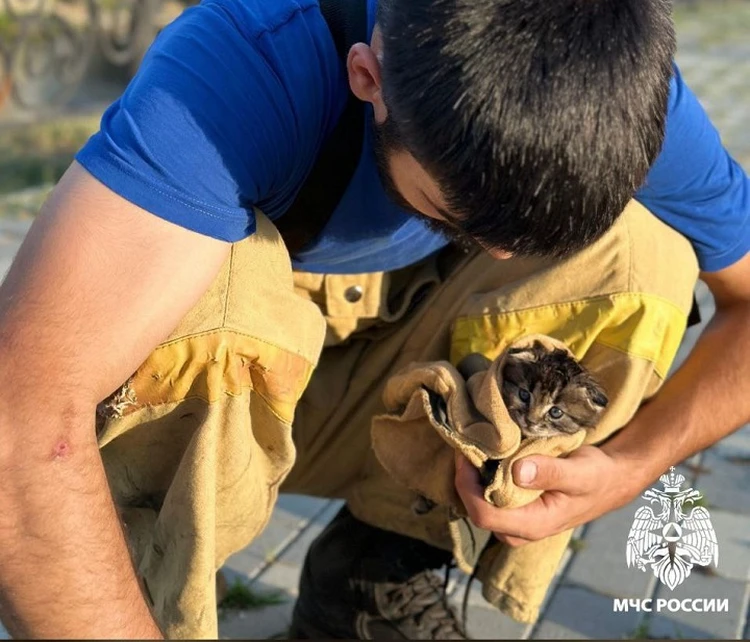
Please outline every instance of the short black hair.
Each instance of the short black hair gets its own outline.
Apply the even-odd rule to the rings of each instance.
[[[608,230],[641,185],[663,142],[670,80],[673,73],[675,40],[669,0],[379,0],[377,21],[383,36],[382,78],[384,100],[398,145],[413,155],[439,184],[451,212],[461,220],[463,231],[488,246],[522,255],[566,256],[593,242]]]

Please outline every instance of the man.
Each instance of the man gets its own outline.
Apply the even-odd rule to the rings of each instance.
[[[0,292],[0,448],[4,485],[0,514],[2,619],[15,636],[129,638],[162,636],[148,604],[174,635],[211,635],[211,617],[202,613],[179,628],[209,601],[192,599],[212,582],[214,563],[244,544],[260,529],[294,456],[289,435],[280,437],[316,361],[323,330],[313,306],[292,301],[277,238],[257,208],[274,221],[288,209],[345,103],[348,88],[367,104],[373,130],[349,188],[321,236],[294,256],[294,267],[304,276],[386,272],[413,284],[422,261],[458,261],[434,228],[474,240],[498,260],[514,255],[564,257],[602,238],[639,187],[638,200],[690,239],[717,302],[717,317],[683,367],[620,433],[602,447],[584,446],[566,459],[532,457],[513,468],[518,485],[549,491],[522,509],[497,509],[482,501],[473,469],[459,462],[455,485],[474,523],[514,545],[556,534],[627,503],[666,468],[728,434],[750,418],[749,401],[733,392],[748,380],[750,342],[749,181],[721,147],[716,133],[672,67],[672,36],[666,9],[659,1],[587,2],[388,0],[369,4],[370,44],[355,45],[343,71],[315,0],[212,0],[189,10],[162,33],[122,98],[106,112],[99,132],[82,151],[36,220]],[[386,533],[344,512],[324,541],[327,554],[347,562],[316,604],[314,556],[308,561],[301,588],[311,619],[295,622],[301,633],[321,635],[459,637],[463,634],[438,596],[425,600],[426,569],[444,561],[445,554],[405,536]],[[252,360],[217,336],[201,319],[242,309],[248,316],[236,322],[262,325],[266,308],[287,305],[296,327],[294,338],[265,322],[262,331],[296,344],[286,351],[254,344]],[[405,618],[358,630],[363,612],[373,621],[393,604],[362,604],[350,596],[377,586],[372,559],[391,583],[386,596],[407,601]],[[233,486],[258,514],[231,524],[207,489]],[[206,444],[221,431],[222,412],[237,399],[250,405],[253,423],[229,426],[234,442]],[[309,395],[294,427],[299,457],[325,448],[297,426],[315,415],[316,397]],[[293,470],[287,487],[336,494],[320,469],[304,483],[306,459]],[[107,484],[108,478],[122,511],[131,544],[140,551],[135,573]],[[173,409],[190,435],[151,436]],[[187,568],[179,586],[158,570],[167,558]],[[214,482],[221,470],[242,471],[261,465],[269,486],[257,474]],[[225,530],[229,535],[200,560],[187,553]],[[243,368],[212,374],[228,355],[239,354]],[[169,528],[181,505],[191,514],[191,528]],[[95,408],[106,397],[110,423],[94,427]],[[336,346],[325,351],[322,360],[360,359]],[[394,584],[391,569],[406,559],[416,564]],[[354,280],[346,296],[355,303],[366,298]],[[210,405],[218,388],[226,400],[216,417]],[[299,293],[314,303],[319,290],[297,283]],[[141,467],[127,453],[159,453]],[[353,387],[363,392],[382,383],[359,378]],[[207,376],[190,380],[191,366],[200,360]],[[249,291],[246,301],[232,279],[238,273]],[[332,344],[362,329],[358,323],[328,343]],[[346,465],[361,468],[365,446]],[[137,371],[142,374],[133,388],[119,387]],[[166,488],[146,499],[139,486]],[[254,443],[239,439],[251,426]],[[667,106],[666,140],[659,158]],[[236,331],[238,346],[250,333]]]

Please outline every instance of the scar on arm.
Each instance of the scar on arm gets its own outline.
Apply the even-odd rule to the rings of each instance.
[[[67,459],[70,455],[72,451],[71,445],[68,441],[64,439],[58,440],[53,448],[52,455],[52,459],[55,460]]]

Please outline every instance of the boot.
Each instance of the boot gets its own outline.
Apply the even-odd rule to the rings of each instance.
[[[299,596],[294,609],[290,634],[290,638],[325,639],[337,638],[360,639],[468,639],[447,601],[445,589],[447,583],[431,570],[451,565],[453,555],[449,552],[434,548],[420,541],[371,526],[355,518],[345,506],[311,545],[306,555],[299,586]]]

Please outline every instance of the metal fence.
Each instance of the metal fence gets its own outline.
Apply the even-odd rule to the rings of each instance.
[[[11,105],[25,110],[42,111],[53,109],[67,102],[76,91],[94,62],[103,60],[119,67],[135,66],[138,62],[158,30],[156,18],[162,0],[0,0],[0,110]]]
[[[130,72],[134,71],[143,54],[165,21],[160,12],[166,4],[175,5],[169,11],[168,21],[187,4],[193,4],[194,0],[0,0],[0,114],[9,107],[34,114],[51,111],[66,103],[76,93],[87,74],[102,61]],[[711,5],[719,12],[730,1],[746,3],[750,0],[673,0],[676,7],[688,8]]]

